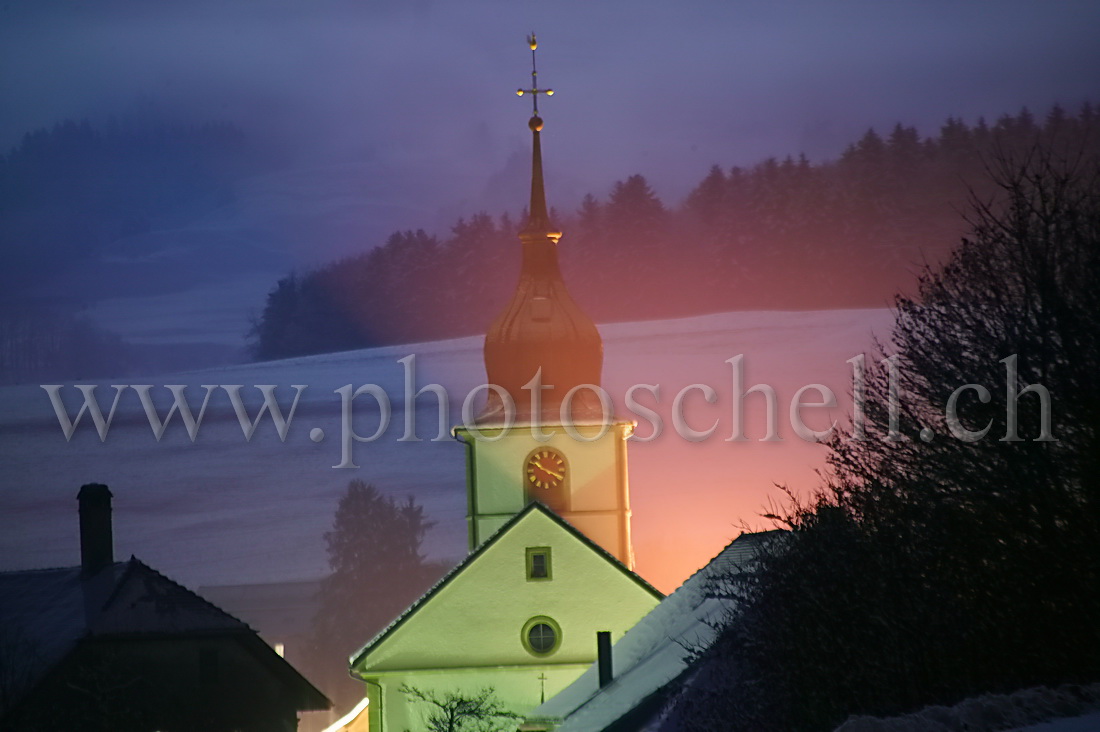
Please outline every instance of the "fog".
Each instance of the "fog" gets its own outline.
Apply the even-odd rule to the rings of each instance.
[[[615,182],[641,172],[668,205],[676,205],[714,163],[727,167],[803,153],[815,162],[835,158],[871,125],[884,132],[900,121],[932,136],[950,114],[972,123],[1029,107],[1041,114],[1055,101],[1075,110],[1098,88],[1100,7],[1091,2],[787,2],[514,2],[204,0],[176,3],[46,0],[0,6],[0,151],[14,151],[30,132],[85,118],[97,131],[122,118],[182,126],[225,122],[240,129],[255,167],[231,180],[223,201],[203,203],[219,189],[199,187],[184,211],[135,212],[136,225],[99,215],[90,197],[74,225],[67,200],[39,194],[34,208],[0,214],[0,245],[10,266],[1,302],[46,297],[48,307],[81,308],[92,322],[132,344],[219,355],[169,363],[169,368],[208,365],[241,346],[250,322],[278,277],[376,247],[394,230],[422,228],[444,236],[458,217],[484,211],[517,215],[527,199],[529,102],[514,91],[530,83],[526,33],[539,33],[540,84],[557,92],[541,106],[550,205],[571,212],[586,193],[605,197]],[[9,175],[9,195],[29,186],[18,171]],[[69,172],[55,163],[46,177],[65,178]],[[167,160],[185,168],[187,151]],[[172,181],[158,181],[170,196]]]
[[[613,181],[639,171],[652,179],[662,196],[678,197],[712,165],[750,164],[770,155],[806,153],[813,159],[832,156],[866,128],[902,121],[930,134],[948,114],[973,119],[1054,103],[1076,106],[1097,89],[1100,45],[1094,42],[1100,7],[1090,2],[873,3],[653,2],[333,2],[247,1],[156,3],[109,0],[92,4],[54,1],[7,5],[0,13],[0,96],[5,112],[0,122],[0,148],[11,148],[26,131],[70,117],[106,118],[144,101],[181,120],[227,119],[300,165],[333,158],[373,160],[394,179],[393,189],[431,210],[518,206],[517,201],[485,196],[487,184],[525,144],[527,101],[515,99],[514,90],[529,81],[524,35],[533,28],[539,33],[542,81],[558,93],[545,104],[549,166],[558,181],[554,202],[564,206],[589,191],[602,194]],[[425,225],[419,212],[394,226]]]

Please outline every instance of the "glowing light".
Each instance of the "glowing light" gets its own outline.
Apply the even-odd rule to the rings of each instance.
[[[339,732],[352,723],[369,704],[369,699],[364,697],[353,709],[330,726],[325,729],[324,732]]]

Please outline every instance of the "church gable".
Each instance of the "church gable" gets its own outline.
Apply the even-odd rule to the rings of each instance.
[[[596,630],[610,630],[618,637],[661,600],[661,594],[542,505],[533,502],[468,558],[353,659],[353,670],[366,677],[399,671],[541,664],[591,663],[594,655]]]

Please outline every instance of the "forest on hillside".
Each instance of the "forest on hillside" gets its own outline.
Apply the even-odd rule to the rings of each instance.
[[[233,125],[218,122],[192,126],[136,117],[110,120],[99,126],[87,120],[71,120],[27,133],[20,143],[0,158],[0,238],[13,245],[0,275],[3,302],[79,288],[80,278],[76,276],[116,240],[171,226],[214,206],[225,205],[233,200],[232,183],[248,165],[243,131]],[[80,292],[72,292],[72,300],[80,301]]]
[[[750,168],[713,166],[681,204],[662,202],[641,174],[616,183],[606,197],[586,196],[577,212],[553,211],[552,218],[565,233],[560,245],[561,266],[572,294],[598,322],[655,319],[740,309],[814,309],[887,306],[897,292],[912,291],[921,266],[945,261],[967,226],[961,213],[972,198],[985,200],[995,195],[986,171],[993,160],[1024,155],[1044,138],[1056,138],[1069,155],[1097,149],[1097,111],[1088,103],[1072,114],[1055,105],[1040,120],[1026,109],[990,124],[948,118],[935,136],[921,137],[915,128],[898,124],[885,136],[871,128],[836,160],[813,164],[804,157],[770,158]],[[395,232],[384,245],[309,272],[289,274],[274,285],[249,335],[254,358],[269,359],[482,333],[510,296],[518,274],[520,249],[516,235],[523,218],[480,213],[458,221],[445,239],[420,231]]]
[[[0,270],[0,383],[123,374],[134,370],[160,366],[119,337],[98,325],[82,309],[124,287],[163,291],[163,282],[121,282],[106,276],[123,253],[132,260],[155,257],[156,253],[119,247],[119,243],[162,229],[168,229],[233,200],[233,183],[256,164],[249,159],[242,130],[229,124],[180,125],[138,116],[111,120],[97,126],[86,120],[71,120],[27,133],[18,145],[0,157],[0,243],[4,245],[5,264]]]

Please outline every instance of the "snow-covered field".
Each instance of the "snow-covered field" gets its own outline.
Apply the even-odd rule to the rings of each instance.
[[[852,717],[834,732],[1097,732],[1100,728],[1100,683],[1082,685],[1069,684],[1052,688],[1036,687],[1019,690],[1010,694],[987,694],[968,698],[952,706],[929,706],[911,714],[889,718],[862,716]]]
[[[1094,713],[1078,717],[1061,719],[1017,729],[1011,732],[1097,732],[1100,728],[1100,713]]]
[[[189,403],[197,413],[205,384],[240,384],[255,416],[259,384],[275,384],[284,410],[290,406],[294,384],[307,385],[285,442],[280,442],[269,418],[247,442],[224,390],[215,390],[194,445],[175,416],[160,442],[155,440],[135,391],[124,390],[111,431],[101,443],[87,415],[67,443],[46,392],[36,385],[0,388],[0,569],[72,565],[78,561],[75,491],[85,482],[106,482],[114,493],[116,555],[135,555],[188,586],[311,578],[326,571],[322,537],[347,481],[360,477],[395,495],[413,494],[437,523],[427,542],[431,556],[454,559],[464,554],[465,473],[461,446],[449,439],[435,442],[437,411],[431,396],[416,401],[419,442],[399,442],[403,429],[403,356],[416,354],[417,386],[437,382],[451,394],[450,424],[459,421],[462,399],[484,379],[480,337],[443,341],[127,380],[130,384],[152,384],[164,416],[168,384],[186,384]],[[840,400],[837,409],[804,409],[806,425],[819,430],[846,415],[851,379],[850,357],[871,349],[872,332],[885,338],[893,318],[887,309],[799,312],[740,312],[661,321],[613,324],[601,328],[605,341],[604,383],[620,414],[628,416],[623,397],[633,383],[660,385],[657,409],[666,422],[663,435],[649,442],[631,442],[631,490],[638,571],[662,590],[670,591],[738,534],[743,522],[756,529],[769,526],[758,516],[770,501],[782,498],[775,482],[804,491],[815,486],[826,451],[795,436],[787,416],[791,398],[801,386],[817,383],[829,386]],[[393,403],[393,423],[380,440],[353,446],[357,470],[340,469],[340,386],[381,385]],[[746,442],[726,442],[732,428],[731,357],[744,353],[745,388],[763,381],[778,393],[779,442],[761,442],[766,427],[761,395],[747,397]],[[719,420],[713,437],[692,443],[675,434],[669,419],[673,396],[690,384],[708,384],[717,391],[717,404],[707,404],[698,390],[687,396],[689,426],[702,430]],[[354,403],[357,432],[369,435],[377,423],[377,409],[368,396]],[[71,417],[77,412],[79,393],[70,384],[63,391]],[[106,412],[114,393],[106,379],[96,392]],[[315,427],[326,433],[319,443],[309,439]],[[640,392],[639,401],[654,407],[654,397]],[[643,422],[638,435],[648,436],[651,428]],[[812,391],[802,401],[819,401]]]

